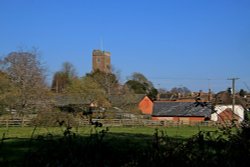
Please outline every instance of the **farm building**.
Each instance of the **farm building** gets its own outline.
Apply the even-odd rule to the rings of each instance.
[[[195,104],[197,103],[189,102],[173,102],[175,101],[169,102],[170,101],[164,102],[159,102],[161,101],[157,102],[154,102],[152,117],[153,120],[164,120],[175,121],[192,122],[190,121],[196,122],[194,121],[199,122],[207,120],[209,120],[211,115],[212,111],[210,108],[210,107],[198,105]]]
[[[239,122],[239,123],[243,121],[244,119],[244,108],[240,105],[235,105],[234,114],[232,111],[232,105],[217,105],[216,104],[215,109],[216,112],[211,115],[211,120],[213,121],[217,121],[221,123],[226,122],[234,120],[233,119]]]
[[[78,95],[56,95],[54,101],[54,106],[62,111],[69,112],[81,112],[90,108],[88,107],[97,108],[97,103],[94,101],[89,99],[85,99]]]
[[[139,103],[138,108],[139,106],[140,111],[144,114],[150,115],[152,114],[154,102],[147,96],[145,96]]]

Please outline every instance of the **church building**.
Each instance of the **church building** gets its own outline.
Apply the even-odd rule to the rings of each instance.
[[[93,50],[92,57],[92,71],[94,71],[99,70],[106,73],[110,73],[111,71],[111,61],[110,57],[111,53],[109,52],[98,50]]]

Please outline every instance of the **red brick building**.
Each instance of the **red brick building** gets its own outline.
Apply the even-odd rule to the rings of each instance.
[[[212,112],[210,108],[209,107],[197,105],[193,102],[185,102],[165,101],[157,101],[159,102],[154,102],[152,117],[153,120],[161,120],[178,121],[187,122],[185,123],[194,122],[199,122],[203,121],[211,119],[210,118],[211,112]]]
[[[139,106],[139,108],[143,114],[151,115],[153,111],[153,106],[154,104],[152,100],[147,96],[146,96],[140,101]]]

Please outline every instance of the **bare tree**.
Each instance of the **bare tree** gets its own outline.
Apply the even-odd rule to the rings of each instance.
[[[0,61],[0,67],[3,72],[9,77],[11,82],[15,87],[18,93],[12,95],[16,98],[15,104],[13,104],[13,107],[22,114],[30,112],[35,112],[42,108],[41,107],[46,105],[44,100],[48,97],[48,91],[45,81],[45,70],[41,62],[38,57],[37,52],[25,52],[22,51],[18,52],[13,52],[7,55],[4,59]]]
[[[62,68],[61,72],[65,73],[68,77],[69,78],[73,78],[77,77],[76,70],[74,66],[74,65],[69,62],[64,62],[62,66]]]
[[[190,94],[191,94],[191,90],[190,90],[186,87],[173,87],[170,91],[171,93],[176,95],[179,96],[186,96]]]
[[[97,83],[100,85],[102,89],[104,89],[107,96],[110,100],[111,95],[116,94],[118,91],[120,85],[118,80],[116,74],[112,73],[107,73],[97,70],[93,72],[89,74],[88,73],[86,77],[90,77],[91,78]]]
[[[159,88],[158,91],[159,94],[164,94],[169,93],[168,90],[167,90],[164,88]]]
[[[62,65],[62,69],[54,74],[53,80],[52,83],[52,91],[53,91],[57,93],[63,93],[61,92],[65,91],[66,87],[70,85],[73,79],[77,78],[76,69],[75,71],[74,65],[68,62],[64,62]]]

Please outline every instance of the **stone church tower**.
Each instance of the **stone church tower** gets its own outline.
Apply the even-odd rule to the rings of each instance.
[[[111,61],[110,57],[111,53],[109,52],[98,50],[93,50],[92,57],[92,71],[94,71],[99,70],[103,72],[110,73],[111,71]]]

